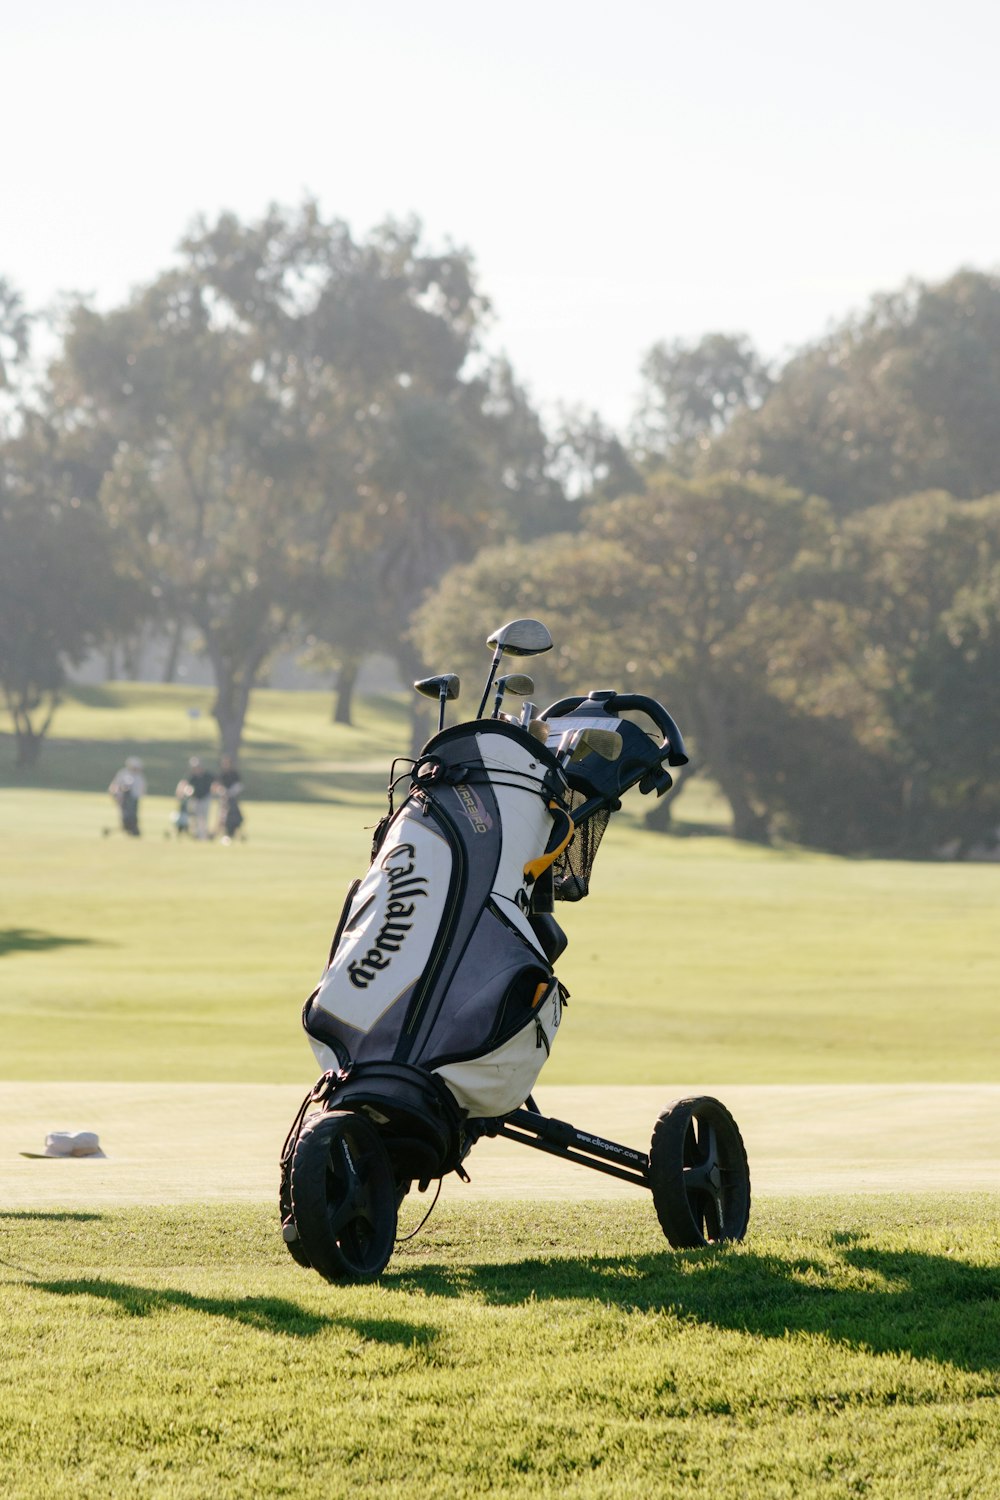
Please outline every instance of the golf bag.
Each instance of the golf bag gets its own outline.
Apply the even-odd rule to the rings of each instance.
[[[569,789],[552,752],[525,728],[502,721],[486,720],[445,730],[430,741],[411,771],[407,798],[377,828],[370,871],[350,891],[321,982],[306,1003],[302,1020],[322,1068],[351,1074],[341,1100],[386,1089],[418,1107],[422,1098],[434,1124],[410,1118],[407,1140],[395,1143],[396,1160],[413,1176],[434,1176],[456,1165],[470,1134],[467,1122],[502,1117],[523,1103],[554,1043],[566,996],[552,972],[553,940],[549,927],[532,912],[531,892],[568,844],[573,828],[564,803]],[[369,1103],[385,1113],[386,1098]]]
[[[535,717],[530,702],[518,722],[499,715],[503,691],[530,692],[531,678],[500,678],[492,717],[482,717],[501,654],[528,655],[551,648],[551,638],[541,622],[521,619],[501,628],[488,643],[497,650],[476,719],[444,729],[445,703],[459,694],[454,673],[415,684],[427,696],[440,694],[439,731],[400,775],[390,778],[389,810],[375,830],[370,868],[348,891],[324,972],[303,1008],[303,1026],[323,1071],[292,1124],[282,1153],[279,1198],[283,1238],[293,1258],[331,1280],[370,1280],[385,1269],[395,1242],[398,1207],[414,1181],[422,1187],[452,1171],[464,1176],[463,1160],[481,1135],[502,1135],[650,1189],[664,1231],[674,1245],[742,1237],[749,1212],[749,1178],[740,1134],[725,1108],[713,1099],[684,1100],[660,1117],[649,1153],[638,1152],[540,1115],[531,1093],[559,1033],[568,993],[552,970],[568,941],[553,914],[555,901],[578,901],[588,894],[593,861],[609,818],[631,786],[660,795],[672,785],[668,769],[688,760],[678,728],[663,706],[647,696],[602,691],[562,700]],[[659,741],[627,716],[634,712],[651,720],[662,737]]]

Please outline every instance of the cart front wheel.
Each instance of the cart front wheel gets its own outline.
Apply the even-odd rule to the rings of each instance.
[[[289,1170],[291,1212],[298,1235],[297,1248],[314,1269],[328,1281],[372,1281],[381,1274],[392,1254],[397,1227],[396,1186],[388,1155],[374,1125],[364,1116],[351,1112],[333,1111],[320,1113],[307,1120],[296,1143]]]
[[[706,1096],[677,1100],[660,1115],[653,1132],[649,1156],[651,1192],[659,1221],[667,1240],[675,1248],[693,1248],[724,1241],[741,1241],[747,1230],[750,1208],[750,1179],[746,1153],[738,1127],[728,1110],[716,1099]]]

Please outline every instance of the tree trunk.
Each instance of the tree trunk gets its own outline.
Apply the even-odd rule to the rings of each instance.
[[[741,840],[765,844],[769,842],[769,822],[766,812],[759,812],[752,803],[738,759],[731,751],[732,738],[722,697],[726,689],[715,689],[703,682],[696,692],[697,716],[702,722],[695,725],[697,742],[705,747],[708,769],[730,806],[733,818],[732,836]]]
[[[14,726],[16,751],[15,763],[18,768],[33,767],[39,760],[43,743],[48,732],[61,699],[57,693],[49,698],[43,722],[37,726],[32,723],[31,715],[46,702],[44,698],[24,697],[19,701],[6,691],[4,697]]]
[[[339,667],[335,687],[335,698],[332,722],[349,726],[352,722],[352,701],[360,664],[356,657],[345,657]]]
[[[29,725],[18,723],[15,725],[16,747],[16,758],[15,763],[18,768],[27,768],[35,765],[39,759],[44,736],[32,729]]]
[[[265,661],[276,644],[273,635],[263,631],[244,634],[244,651],[239,654],[225,650],[226,636],[219,637],[208,618],[200,617],[196,608],[192,617],[201,635],[212,669],[216,695],[212,710],[219,732],[221,753],[238,759],[249,699]]]
[[[172,684],[176,679],[180,655],[183,643],[184,627],[183,618],[178,618],[172,625],[170,629],[168,650],[161,681],[166,684]]]
[[[672,830],[673,814],[677,800],[682,794],[688,778],[687,774],[678,774],[674,771],[674,785],[669,791],[653,800],[644,817],[644,826],[651,831],[668,833]]]
[[[436,719],[432,723],[426,699],[414,694],[410,705],[411,754],[417,757],[433,730],[436,730]],[[402,682],[410,683],[428,674],[416,653],[407,643],[400,641],[395,654],[395,657]]]
[[[252,683],[229,676],[221,681],[217,679],[217,688],[213,714],[219,729],[221,753],[232,757],[234,761],[238,758]]]
[[[141,629],[136,632],[123,637],[121,642],[122,654],[122,668],[125,679],[132,682],[138,681],[140,676],[145,639],[145,632]]]

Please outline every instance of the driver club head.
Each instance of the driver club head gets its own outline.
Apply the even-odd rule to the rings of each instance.
[[[442,674],[415,681],[413,687],[418,693],[429,698],[453,700],[459,698],[460,688],[460,677],[456,674]]]
[[[486,644],[490,648],[501,654],[510,655],[530,655],[537,654],[550,650],[553,644],[551,636],[546,626],[538,620],[528,618],[513,620],[502,626],[489,637]]]
[[[508,621],[487,639],[487,646],[493,649],[494,653],[476,718],[480,718],[484,714],[499,663],[503,655],[531,655],[550,650],[554,644],[547,628],[541,621],[530,618]]]

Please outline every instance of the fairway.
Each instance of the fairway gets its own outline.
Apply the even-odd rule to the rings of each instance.
[[[23,1080],[309,1083],[313,1066],[299,1026],[299,1009],[323,968],[347,887],[367,867],[372,829],[382,812],[389,761],[405,735],[402,714],[378,703],[353,731],[328,723],[329,704],[315,695],[263,694],[252,718],[246,758],[248,841],[225,847],[172,837],[172,799],[154,794],[144,801],[142,840],[101,835],[113,822],[110,800],[96,792],[41,787],[0,789],[6,855],[0,932],[0,1019],[4,1036],[2,1076]],[[641,829],[642,799],[634,792],[602,844],[588,901],[558,911],[571,943],[558,969],[571,994],[565,1025],[545,1074],[546,1082],[662,1085],[699,1077],[748,1084],[1000,1082],[999,866],[848,861],[791,849],[762,849],[715,836],[664,837]],[[137,708],[120,691],[104,709],[80,705],[67,718],[80,731],[103,725],[105,738],[52,747],[51,765],[94,782],[114,769],[134,743],[120,726],[136,724]],[[158,733],[190,731],[180,691],[148,690]],[[149,775],[154,792],[183,764],[185,746],[162,738]],[[677,806],[705,807],[698,782]],[[272,797],[259,800],[257,777]]]
[[[288,1085],[176,1084],[5,1084],[0,1087],[0,1201],[14,1207],[116,1207],[141,1204],[276,1200],[277,1162],[282,1142],[300,1101],[301,1091]],[[737,1118],[748,1151],[755,1200],[775,1196],[808,1198],[833,1192],[869,1194],[938,1191],[990,1192],[1000,1183],[1000,1085],[866,1085],[766,1086],[694,1083],[673,1088],[574,1086],[539,1088],[537,1101],[545,1113],[645,1152],[657,1114],[674,1098],[706,1093],[721,1097]],[[484,1139],[465,1162],[472,1181],[445,1178],[444,1202],[481,1204],[496,1199],[529,1201],[619,1199],[651,1204],[644,1190],[510,1141]],[[106,1155],[103,1159],[32,1160],[20,1153],[41,1150],[46,1134],[54,1129],[96,1130]],[[803,1204],[802,1223],[809,1223],[809,1205]]]
[[[5,853],[0,931],[0,1320],[0,1493],[12,1500],[197,1500],[246,1496],[545,1497],[759,1500],[944,1500],[991,1494],[1000,1462],[1000,1020],[1000,867],[841,860],[802,851],[737,845],[720,834],[711,788],[695,783],[678,804],[678,837],[644,831],[637,796],[606,835],[588,902],[558,912],[571,944],[559,967],[571,1000],[535,1097],[544,1112],[645,1151],[656,1116],[675,1097],[712,1093],[731,1108],[746,1140],[754,1191],[749,1236],[738,1248],[670,1251],[645,1191],[505,1141],[480,1141],[416,1238],[399,1245],[377,1286],[332,1286],[292,1263],[277,1231],[278,1152],[315,1065],[299,1024],[300,1006],[322,969],[348,884],[365,870],[391,757],[407,738],[401,701],[363,703],[356,730],[332,725],[323,695],[255,694],[245,751],[247,842],[199,845],[172,835],[170,789],[189,749],[207,749],[206,698],[181,689],[113,687],[78,694],[36,774],[0,786]],[[122,838],[100,786],[138,748],[151,774],[140,841]],[[47,1131],[96,1129],[106,1155],[92,1160],[37,1160]],[[403,1201],[400,1233],[417,1228],[434,1189]]]

